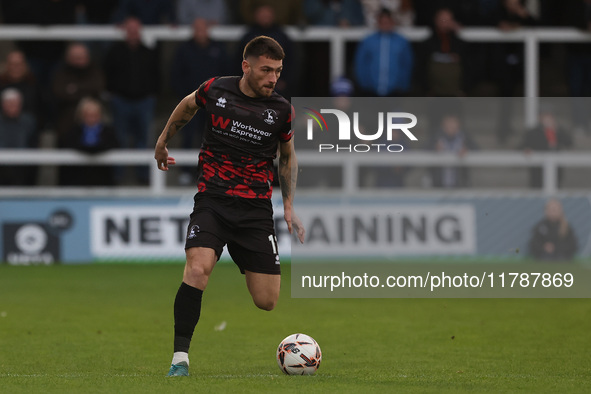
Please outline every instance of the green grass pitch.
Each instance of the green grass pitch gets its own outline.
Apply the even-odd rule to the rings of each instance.
[[[432,393],[491,392],[591,392],[591,299],[290,299],[289,265],[284,266],[282,296],[276,309],[271,312],[260,311],[252,304],[241,275],[233,264],[218,264],[204,296],[204,305],[191,350],[191,376],[187,378],[166,378],[172,351],[172,303],[182,275],[182,265],[94,265],[38,267],[20,267],[0,266],[0,393],[79,393],[181,393],[185,392],[238,393],[319,393],[422,392]],[[287,376],[282,374],[275,362],[276,345],[286,336],[298,332],[309,334],[317,340],[323,351],[323,363],[315,376]],[[213,328],[225,320],[225,330],[217,331]]]

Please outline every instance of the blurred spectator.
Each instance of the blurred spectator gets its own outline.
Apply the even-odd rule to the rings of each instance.
[[[227,5],[225,0],[177,0],[176,7],[176,19],[179,25],[191,25],[195,19],[205,19],[209,25],[220,24],[227,24],[232,22],[228,20],[228,14]]]
[[[66,52],[64,62],[55,72],[52,85],[53,93],[56,100],[57,113],[55,127],[57,134],[60,135],[69,131],[75,122],[75,117],[76,109],[80,101],[84,97],[89,97],[100,98],[105,88],[105,79],[102,70],[96,65],[91,60],[89,52],[86,46],[80,43],[73,43],[68,46]]]
[[[17,46],[25,53],[29,66],[36,77],[41,103],[38,108],[41,115],[38,120],[41,128],[51,126],[55,109],[53,104],[54,100],[51,96],[51,78],[64,52],[65,44],[64,40],[24,40],[16,42]],[[45,26],[55,24],[67,25],[76,23],[76,12],[77,0],[19,0],[17,1],[4,1],[5,24],[24,24]]]
[[[588,42],[584,43],[572,43],[566,44],[567,52],[566,67],[569,96],[579,98],[572,100],[574,128],[578,131],[582,131],[588,134],[591,132],[589,122],[589,101],[580,98],[585,97],[591,97],[591,45]],[[575,27],[587,33],[591,32],[591,0],[572,0],[570,1],[561,3],[563,8],[564,24],[569,27]]]
[[[420,60],[417,65],[423,88],[428,96],[463,96],[465,83],[463,70],[465,69],[465,43],[456,35],[460,27],[449,9],[439,9],[434,17],[433,34],[419,46]]]
[[[529,243],[529,252],[531,256],[537,259],[547,261],[565,261],[572,260],[577,251],[578,245],[577,239],[575,234],[564,214],[562,205],[558,199],[551,199],[546,204],[544,218],[537,223],[533,228],[531,237]]]
[[[91,154],[99,153],[119,147],[113,127],[104,123],[101,102],[95,99],[87,97],[80,100],[77,110],[77,120],[75,125],[65,134],[61,136],[59,144],[61,148],[74,149]],[[86,166],[69,166],[60,168],[60,185],[77,186],[111,186],[115,184],[113,167],[104,165]]]
[[[129,18],[135,18],[145,25],[156,25],[164,23],[176,24],[176,16],[174,6],[174,2],[170,0],[120,0],[114,16],[114,22],[118,24],[123,23]]]
[[[330,46],[328,41],[307,41],[299,43],[303,57],[298,68],[301,72],[301,81],[306,81],[300,88],[299,94],[303,96],[322,97],[328,96],[330,87],[326,82],[331,80],[330,71]],[[304,12],[307,24],[314,26],[346,27],[351,26],[363,26],[365,22],[360,0],[304,0]],[[345,62],[350,63],[348,58]]]
[[[0,115],[2,122],[0,127],[2,142],[1,144],[3,148],[24,148],[31,147],[31,138],[34,134],[34,129],[35,119],[28,113],[23,111],[23,98],[21,93],[15,88],[8,88],[3,90],[0,97],[2,110]]]
[[[341,167],[337,164],[318,164],[314,165],[301,165],[301,177],[298,178],[298,184],[304,188],[325,189],[337,189],[342,187],[343,183],[343,172]],[[337,109],[346,113],[351,119],[353,110],[352,105],[353,98],[351,97],[354,92],[354,87],[352,81],[344,77],[339,77],[330,84],[329,94],[332,98],[329,107]],[[298,150],[318,150],[318,143],[334,143],[334,137],[326,133],[319,133],[314,136],[314,141],[307,139],[303,133],[308,133],[304,124],[306,122],[302,122],[297,126],[301,129],[296,130],[296,133],[302,133],[298,141]]]
[[[562,0],[544,0],[539,2],[539,22],[541,26],[548,27],[556,27],[560,26],[563,22],[563,11],[568,7],[570,3],[576,3],[576,1],[565,2]]]
[[[572,139],[566,130],[558,125],[554,114],[551,108],[547,106],[542,106],[539,118],[539,124],[535,127],[527,131],[520,146],[527,153],[538,151],[556,151],[572,147]],[[541,188],[543,184],[543,173],[541,168],[537,167],[533,167],[529,169],[529,183],[531,188]],[[560,183],[564,172],[559,167],[558,172],[558,182]]]
[[[1,106],[0,121],[0,149],[20,149],[33,147],[32,140],[35,134],[35,121],[32,115],[22,111],[22,95],[16,88],[6,88],[0,95]],[[0,185],[34,185],[35,169],[30,166],[8,166],[4,165],[0,167]]]
[[[76,22],[80,25],[109,25],[113,23],[114,14],[119,2],[118,0],[79,0],[79,5],[77,11],[77,18]],[[108,40],[85,40],[87,41],[82,41],[89,51],[94,61],[99,64],[102,63],[106,51],[112,42]]]
[[[494,27],[498,26],[499,21],[501,17],[502,9],[502,4],[504,0],[477,0],[476,10],[474,14],[472,26],[483,26]]]
[[[406,93],[410,88],[413,60],[413,54],[410,44],[407,39],[394,31],[395,23],[392,12],[383,8],[377,15],[378,31],[372,34],[360,42],[355,53],[355,76],[362,95],[369,96],[400,96]]]
[[[45,26],[53,24],[74,24],[76,19],[76,6],[79,0],[28,0],[10,1],[4,0],[2,3],[5,24],[19,24],[38,25]],[[53,68],[60,58],[65,47],[64,42],[60,40],[54,41],[44,40],[40,41],[34,40],[26,40],[17,42],[18,47],[24,51],[31,66],[40,83],[48,83]]]
[[[114,127],[121,147],[143,149],[147,147],[151,124],[153,118],[160,78],[158,66],[158,60],[154,50],[147,48],[141,41],[142,22],[135,18],[130,18],[124,23],[125,35],[125,41],[115,43],[109,50],[106,55],[104,67],[107,84],[107,89],[110,94],[111,107]],[[147,183],[148,179],[147,169],[137,170],[140,182]]]
[[[23,52],[19,50],[11,50],[6,57],[5,68],[0,74],[0,91],[9,88],[15,88],[21,93],[22,99],[22,105],[23,111],[35,116],[37,115],[37,108],[39,104],[39,94],[37,86],[36,78],[30,70]]]
[[[494,46],[495,50],[494,58],[496,74],[496,78],[499,88],[499,96],[505,97],[522,96],[521,92],[515,90],[517,87],[521,87],[524,77],[524,48],[522,43],[499,43]],[[503,6],[499,23],[499,28],[504,31],[510,31],[523,27],[532,26],[537,23],[525,6],[525,0],[503,0]],[[512,109],[511,100],[500,100],[501,106],[499,116],[499,122],[497,126],[497,139],[499,144],[504,145],[509,137],[513,134],[511,127],[510,120],[512,117]]]
[[[304,0],[304,13],[306,18],[306,22],[310,25],[319,26],[338,26],[342,27],[355,26],[360,26],[365,23],[362,7],[359,0]]]
[[[413,0],[360,0],[362,4],[364,17],[366,26],[374,29],[378,28],[377,21],[375,16],[379,13],[381,9],[385,9],[389,10],[395,19],[396,25],[404,27],[409,27],[414,25],[415,14],[413,6]],[[431,2],[434,0],[428,0]]]
[[[500,17],[499,28],[502,30],[510,30],[517,29],[524,26],[532,26],[538,23],[528,10],[525,4],[526,0],[503,0]]]
[[[433,143],[431,148],[437,152],[447,152],[462,156],[468,151],[477,149],[476,145],[468,134],[463,131],[459,117],[454,114],[446,114],[441,120],[441,128]],[[431,179],[433,187],[453,188],[469,186],[469,173],[466,167],[451,166],[432,168],[431,173]]]
[[[412,6],[415,12],[414,25],[430,27],[437,11],[444,8],[450,10],[460,24],[464,26],[497,26],[498,7],[501,0],[412,0]],[[495,7],[497,13],[495,16]]]
[[[224,46],[220,43],[210,38],[208,30],[208,24],[206,20],[201,18],[197,18],[193,22],[192,26],[193,30],[193,34],[191,38],[179,45],[176,51],[172,65],[171,74],[171,82],[173,90],[178,98],[182,98],[193,91],[202,83],[206,80],[214,76],[228,75],[228,61]]]
[[[403,166],[381,166],[371,167],[360,167],[360,179],[365,181],[363,181],[361,186],[366,186],[378,188],[396,188],[403,187],[405,183],[405,178],[410,168]],[[374,143],[386,146],[399,145],[401,150],[399,152],[406,151],[408,147],[406,142],[407,140],[403,133],[396,130],[389,141],[384,138],[377,139]],[[389,149],[396,150],[395,146]],[[384,152],[384,147],[380,152]]]
[[[515,95],[515,86],[523,80],[523,45],[518,43],[504,43],[498,45],[497,63],[496,63],[501,92],[501,96],[508,97]],[[503,0],[499,23],[498,27],[504,31],[510,31],[518,29],[522,27],[534,26],[537,22],[529,13],[525,5],[525,0]]]
[[[274,22],[281,26],[286,25],[298,25],[302,23],[302,0],[284,0],[280,1],[272,0],[240,0],[240,8],[242,19],[244,23],[250,25],[260,23],[257,20],[257,10],[262,7],[265,6],[271,7],[274,15]]]
[[[79,0],[80,5],[82,5],[82,23],[94,25],[95,24],[101,25],[113,23],[113,19],[115,11],[119,4],[119,0]]]
[[[335,102],[345,101],[344,98],[348,102],[353,94],[354,92],[354,86],[351,80],[344,77],[340,77],[333,81],[330,87],[330,92],[331,96],[335,98]],[[338,104],[337,107],[342,109],[344,107],[348,110],[350,106],[343,104]]]
[[[2,11],[3,18],[3,22],[7,24],[39,24],[43,25],[72,23],[75,19],[75,11],[76,7],[80,2],[80,0],[17,0],[0,0],[0,7]]]
[[[290,99],[297,85],[296,80],[296,74],[295,49],[292,41],[286,34],[281,26],[276,21],[274,8],[267,5],[262,5],[255,9],[254,14],[254,24],[250,26],[248,30],[238,44],[236,56],[237,60],[235,64],[242,65],[242,56],[245,45],[252,39],[257,36],[262,35],[268,36],[276,40],[283,48],[285,53],[285,57],[283,61],[283,70],[275,88],[278,92],[286,98]],[[233,71],[239,75],[243,73],[240,68]]]
[[[494,43],[473,42],[465,43],[465,52],[470,55],[464,58],[464,75],[466,84],[465,86],[466,94],[471,95],[483,95],[478,89],[483,82],[487,86],[496,87],[498,79],[498,65],[499,61],[495,60],[499,55],[498,44]],[[502,0],[458,0],[450,1],[440,0],[439,2],[430,0],[421,0],[421,3],[450,3],[444,6],[453,12],[456,20],[463,26],[488,27],[498,28],[500,22],[502,7]],[[438,8],[434,8],[433,15]],[[500,95],[498,91],[494,94]],[[487,96],[492,93],[486,93]]]
[[[171,69],[171,83],[173,91],[179,100],[197,89],[199,85],[210,78],[217,76],[227,75],[229,61],[223,45],[211,39],[208,33],[208,25],[206,19],[198,18],[193,21],[193,37],[179,46],[176,51]],[[199,111],[183,128],[181,132],[183,134],[182,147],[187,150],[196,147],[200,147],[206,118],[206,111]],[[182,166],[180,183],[184,185],[192,184],[193,176],[191,168]]]

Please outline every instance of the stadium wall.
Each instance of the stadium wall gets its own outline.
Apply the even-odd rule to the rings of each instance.
[[[317,196],[299,197],[296,207],[307,229],[307,243],[297,249],[298,256],[317,258],[361,257],[386,259],[402,257],[450,258],[485,257],[508,259],[525,259],[531,229],[542,216],[546,199],[542,196],[500,194],[484,196],[475,195],[462,197],[442,194],[371,196],[352,198]],[[100,198],[5,198],[0,201],[0,252],[5,263],[18,265],[62,263],[67,264],[107,262],[182,262],[184,258],[183,248],[188,216],[192,208],[192,195],[183,197],[153,198],[124,197]],[[589,196],[581,194],[561,197],[566,215],[577,236],[579,244],[578,257],[590,257],[591,210]],[[281,201],[273,202],[280,255],[289,258],[291,250],[290,239],[283,221]]]

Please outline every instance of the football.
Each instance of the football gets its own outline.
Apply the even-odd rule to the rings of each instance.
[[[289,375],[309,375],[314,374],[319,367],[322,359],[322,354],[319,346],[313,338],[305,334],[297,333],[287,337],[279,344],[276,355],[278,365],[283,372]]]

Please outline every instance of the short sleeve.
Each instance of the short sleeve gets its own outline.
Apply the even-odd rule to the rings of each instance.
[[[201,108],[205,108],[207,103],[207,93],[212,83],[217,77],[208,80],[201,84],[197,90],[196,89],[195,96],[196,104]]]
[[[290,105],[291,110],[285,122],[282,126],[281,132],[280,133],[280,137],[281,141],[285,142],[289,141],[293,137],[293,133],[294,131],[292,125],[292,120],[295,116],[295,111],[293,105]]]

